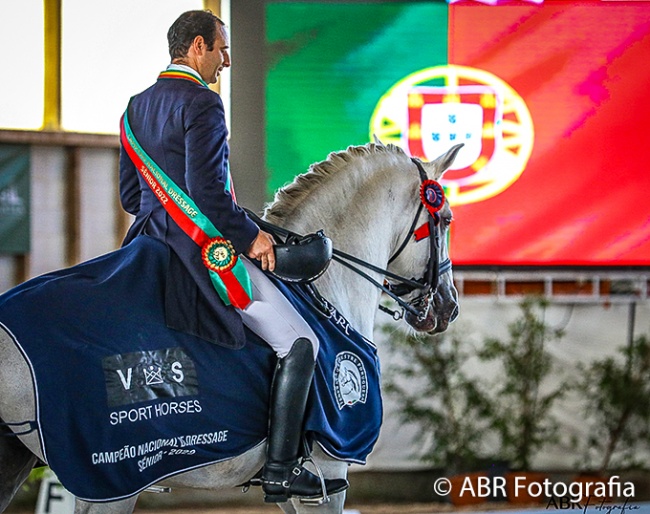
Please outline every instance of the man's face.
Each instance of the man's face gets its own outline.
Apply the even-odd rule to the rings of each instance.
[[[217,35],[212,52],[204,46],[204,51],[200,57],[198,65],[199,67],[198,71],[205,82],[209,84],[217,82],[220,72],[225,68],[231,65],[229,50],[229,39],[227,31],[225,27],[217,23]]]

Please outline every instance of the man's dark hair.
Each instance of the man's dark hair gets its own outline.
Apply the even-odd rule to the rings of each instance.
[[[173,23],[168,32],[167,36],[170,56],[172,60],[186,56],[190,46],[194,39],[199,35],[203,37],[209,51],[213,50],[217,35],[216,24],[224,25],[223,21],[208,10],[195,10],[185,12]]]

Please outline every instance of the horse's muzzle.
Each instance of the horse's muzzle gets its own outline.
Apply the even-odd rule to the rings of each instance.
[[[419,317],[406,311],[404,318],[408,325],[418,332],[440,333],[446,331],[451,323],[459,316],[459,306],[457,298],[457,292],[453,286],[448,289],[441,288],[430,298],[426,299],[427,304],[426,315]]]

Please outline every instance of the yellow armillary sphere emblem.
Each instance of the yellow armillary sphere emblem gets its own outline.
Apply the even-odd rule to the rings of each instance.
[[[376,135],[383,143],[392,143],[401,147],[410,155],[426,161],[435,159],[456,143],[465,143],[453,165],[440,182],[445,188],[447,198],[452,206],[484,201],[502,192],[518,179],[525,168],[532,151],[534,136],[532,118],[522,98],[505,82],[489,72],[464,66],[446,65],[428,68],[412,74],[399,81],[384,94],[377,105],[370,122],[370,136]]]

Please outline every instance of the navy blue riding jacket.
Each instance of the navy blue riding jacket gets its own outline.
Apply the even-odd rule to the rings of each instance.
[[[258,227],[235,202],[231,194],[226,191],[229,152],[223,104],[219,95],[202,85],[186,79],[159,78],[153,86],[132,98],[128,108],[129,122],[134,135],[142,147],[170,178],[190,196],[200,210],[233,245],[238,254],[246,251],[259,232]],[[167,272],[165,307],[168,326],[228,347],[242,347],[245,341],[243,325],[234,307],[224,305],[211,284],[208,271],[202,262],[200,249],[174,222],[137,171],[125,150],[120,148],[120,197],[123,208],[136,217],[124,240],[125,245],[141,234],[145,234],[165,242],[170,250],[169,268]]]

